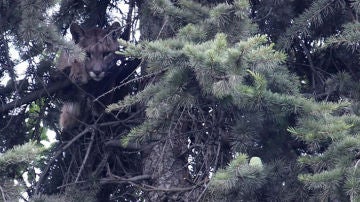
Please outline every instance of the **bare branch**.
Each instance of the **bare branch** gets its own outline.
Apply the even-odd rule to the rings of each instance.
[[[79,176],[80,178],[81,173],[84,168],[86,162],[89,156],[91,149],[91,148],[93,144],[95,135],[95,131],[92,131],[91,141],[90,142],[88,148],[86,152],[86,154],[84,158],[83,162],[81,166],[77,176],[75,182],[78,182]]]
[[[51,94],[65,87],[70,85],[72,83],[68,80],[63,81],[59,82],[47,86],[47,87],[37,90],[34,91],[28,94],[24,97],[18,100],[13,101],[9,103],[1,105],[0,108],[0,113],[2,113],[10,110],[20,106],[27,103],[31,102],[42,97],[43,96]]]
[[[5,194],[3,189],[0,185],[0,190],[2,195],[3,201],[6,202]]]

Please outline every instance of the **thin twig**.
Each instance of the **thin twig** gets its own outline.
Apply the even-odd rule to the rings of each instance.
[[[100,182],[104,183],[107,182],[105,183],[116,182],[114,183],[119,182],[131,182],[143,180],[147,180],[151,178],[151,176],[149,175],[141,175],[128,178],[125,178],[118,176],[112,174],[111,176],[113,177],[109,178],[104,178],[100,179]]]
[[[311,54],[309,50],[306,46],[303,40],[303,39],[300,38],[299,40],[301,47],[302,47],[307,58],[310,66],[310,68],[312,72],[312,87],[314,91],[315,89],[315,72],[316,74],[315,66],[312,59]]]
[[[218,160],[218,158],[220,154],[221,143],[220,140],[218,145],[216,158],[215,160],[214,171],[216,171]],[[204,189],[201,193],[196,201],[197,202],[199,202],[205,193],[208,188],[208,184],[206,184]]]
[[[270,16],[271,12],[272,14],[272,9],[274,8],[270,8],[267,14],[264,16],[258,19],[254,19],[254,22],[259,22],[259,21],[263,20],[269,16]]]
[[[103,156],[101,161],[98,165],[94,172],[92,172],[92,176],[98,176],[99,174],[102,170],[105,165],[106,164],[109,157],[109,153],[107,151]]]
[[[158,187],[154,187],[149,185],[143,184],[143,186],[139,186],[139,188],[145,191],[156,191],[173,192],[183,192],[195,189],[196,188],[207,182],[207,180],[204,180],[198,184],[194,185],[195,186],[185,187],[174,187],[168,188]]]
[[[151,176],[149,175],[141,175],[128,178],[124,178],[117,176],[111,175],[115,177],[109,178],[103,178],[99,179],[99,183],[102,184],[113,184],[115,183],[120,184],[125,183],[129,183],[133,184],[135,181],[146,180],[151,178]],[[62,185],[56,188],[59,189],[65,187],[88,182],[89,181],[77,181],[79,182],[74,182]]]
[[[66,184],[64,184],[60,186],[57,187],[57,189],[60,189],[65,187],[74,185],[79,184],[85,183],[88,181],[77,181],[79,182],[74,182]]]
[[[163,73],[169,69],[167,68],[153,73],[152,73],[139,77],[132,79],[128,81],[117,86],[116,86],[110,90],[97,97],[94,101],[98,101],[101,98],[115,91],[116,90],[120,89],[120,88],[129,84],[136,81],[144,79],[155,76],[159,74]],[[137,66],[141,66],[142,62],[141,60],[141,63]],[[134,70],[130,75],[134,72],[137,70]],[[129,77],[128,75],[128,77],[123,80],[125,80]]]
[[[165,27],[168,22],[168,18],[166,15],[162,26],[157,36],[156,40],[157,40],[161,37],[160,36],[162,33]]]
[[[75,181],[75,183],[79,181],[78,180],[81,174],[83,169],[84,169],[85,164],[89,156],[91,149],[91,148],[93,144],[95,135],[95,131],[93,129],[92,133],[91,140],[87,149],[86,154],[84,158],[83,162],[81,166]]]
[[[0,190],[2,195],[3,201],[6,202],[5,194],[3,189],[1,185],[0,187]]]

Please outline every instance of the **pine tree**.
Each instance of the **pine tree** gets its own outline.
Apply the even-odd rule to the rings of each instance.
[[[324,76],[325,81],[323,85],[324,89],[325,100],[341,101],[345,99],[348,103],[346,109],[317,113],[299,119],[298,127],[290,130],[293,134],[306,143],[308,148],[299,159],[299,163],[303,166],[308,168],[308,172],[300,175],[299,178],[309,189],[314,191],[316,199],[324,201],[328,200],[351,201],[359,201],[359,174],[357,169],[359,160],[358,150],[359,146],[359,141],[357,129],[359,120],[358,115],[358,109],[357,105],[359,96],[358,92],[359,86],[355,80],[358,76],[358,72],[356,68],[357,59],[347,59],[352,57],[358,51],[356,39],[359,37],[357,31],[358,23],[357,19],[358,11],[358,2],[336,1],[315,1],[309,8],[296,19],[299,23],[299,28],[307,31],[301,32],[305,38],[311,38],[312,41],[321,41],[321,43],[310,45],[309,51],[315,51],[314,56],[308,56],[314,58],[320,55],[324,57],[330,52],[336,53],[329,59],[332,59],[338,55],[342,57],[338,64],[336,74],[329,76]],[[316,30],[327,26],[332,26],[332,32],[328,31],[325,35],[320,35],[318,30]],[[330,25],[329,19],[342,15],[333,25]],[[286,32],[294,34],[293,29],[296,23]]]
[[[304,59],[310,68],[309,80],[312,85],[312,91],[316,93],[315,98],[319,100],[329,100],[337,102],[348,101],[347,107],[341,110],[322,111],[300,118],[298,124],[298,128],[288,130],[307,144],[307,148],[299,159],[300,164],[307,169],[306,173],[299,176],[300,180],[305,183],[306,187],[314,192],[315,200],[324,200],[357,201],[359,196],[358,175],[357,171],[358,163],[358,139],[357,134],[358,112],[358,82],[357,57],[353,57],[358,53],[357,43],[358,5],[358,1],[320,1],[314,1],[295,18],[293,23],[279,41],[287,48],[296,47],[303,50]]]
[[[106,161],[118,163],[122,166],[126,159],[122,162],[117,162],[118,157],[110,156],[112,148],[106,151],[88,152],[94,156],[86,157],[82,149],[90,151],[91,143],[88,139],[96,133],[88,133],[90,126],[84,132],[74,131],[66,138],[65,134],[61,132],[57,122],[60,104],[72,93],[69,89],[78,88],[67,80],[66,76],[55,68],[56,58],[60,51],[65,49],[70,52],[79,53],[78,48],[63,36],[71,23],[82,22],[85,27],[105,27],[110,24],[107,12],[119,9],[114,2],[106,1],[97,2],[71,1],[50,1],[33,0],[29,1],[0,1],[0,15],[1,49],[0,76],[4,79],[10,78],[9,83],[0,85],[0,98],[1,102],[0,115],[0,151],[4,152],[15,146],[32,140],[38,143],[47,139],[46,135],[49,128],[55,133],[58,141],[46,150],[46,154],[42,158],[32,159],[37,161],[35,166],[27,168],[18,169],[9,174],[8,180],[22,178],[23,173],[27,171],[29,184],[21,192],[26,191],[31,198],[60,201],[79,201],[79,197],[84,197],[84,193],[90,192],[94,194],[86,194],[88,201],[103,197],[104,200],[110,197],[110,192],[116,187],[121,187],[113,184],[111,180],[101,184],[92,182],[78,187],[65,184],[88,179],[107,174],[104,170],[109,165]],[[122,25],[128,29],[123,29],[124,39],[130,38],[130,28],[134,23],[132,10],[128,16],[124,11]],[[94,138],[93,142],[103,142],[99,147],[106,148],[103,143],[125,128],[121,124],[122,129],[111,132],[101,129],[107,135],[101,138]],[[25,78],[18,78],[19,74],[15,70],[19,65],[26,66]],[[135,1],[132,1],[129,7],[124,9],[133,9]],[[19,53],[19,58],[13,58],[14,51]],[[103,159],[103,163],[99,165],[96,159]],[[128,93],[127,89],[122,87],[123,93]],[[90,159],[86,164],[84,159]],[[114,167],[113,170],[123,170]],[[0,174],[6,176],[6,171]],[[54,194],[54,197],[44,195]],[[93,170],[96,165],[98,170]],[[77,130],[83,130],[80,126]],[[129,155],[129,158],[137,155]],[[40,174],[36,170],[41,170]]]
[[[144,162],[143,172],[151,176],[153,180],[151,187],[175,187],[188,187],[192,184],[197,185],[191,193],[160,193],[156,192],[148,194],[151,200],[177,200],[182,199],[192,201],[203,199],[208,200],[212,194],[221,197],[213,199],[220,201],[278,199],[294,200],[297,196],[292,193],[301,188],[295,173],[285,174],[287,167],[278,166],[282,160],[289,164],[295,164],[296,152],[288,144],[295,144],[288,135],[286,129],[291,123],[291,118],[296,114],[313,110],[312,102],[300,97],[297,78],[289,73],[284,65],[286,55],[274,50],[274,44],[269,43],[266,36],[256,34],[256,29],[247,16],[249,11],[248,1],[236,1],[231,4],[221,3],[208,7],[189,1],[182,1],[175,3],[168,1],[155,1],[150,7],[165,21],[159,34],[163,39],[142,43],[135,46],[124,42],[126,55],[141,58],[146,61],[148,66],[147,73],[153,79],[142,91],[108,107],[108,111],[117,110],[125,110],[134,105],[145,106],[145,121],[140,125],[132,129],[121,141],[125,148],[129,144],[137,144],[144,148],[149,142],[159,142],[150,152]],[[260,158],[268,164],[260,169],[251,165],[250,159]],[[230,162],[229,168],[218,172],[208,184],[207,179],[219,168],[225,167]],[[276,190],[269,188],[275,180],[280,188]],[[279,170],[280,176],[271,176],[275,169]],[[236,153],[240,153],[240,158],[231,160]],[[284,182],[298,186],[283,186]],[[226,186],[224,194],[218,194]],[[189,173],[188,177],[184,179],[184,174]],[[247,153],[249,158],[241,153]],[[167,35],[173,35],[170,39]]]
[[[359,1],[241,0],[228,1],[218,0],[86,1],[81,0],[47,1],[38,0],[12,1],[0,1],[0,78],[11,78],[7,84],[0,84],[0,200],[14,200],[26,192],[32,201],[359,201],[359,147],[358,126],[359,122],[358,47],[358,21]],[[78,23],[85,27],[106,27],[114,21],[120,21],[123,34],[118,53],[121,67],[112,73],[117,79],[80,86],[71,84],[62,73],[56,71],[54,65],[60,50],[67,50],[80,58],[86,55],[64,37],[71,23]],[[61,132],[57,123],[60,103],[70,98],[72,92],[87,92],[98,89],[98,94],[85,93],[88,102],[107,104],[106,113],[88,113],[82,124],[71,131]],[[49,129],[55,131],[58,142],[47,149],[39,148],[37,143],[46,140]],[[15,69],[22,61],[27,64],[25,77],[21,79]],[[108,88],[98,87],[112,80],[117,84]],[[20,53],[20,59],[13,59],[13,48]],[[121,18],[111,17],[111,11],[119,11]],[[29,184],[23,181],[23,173],[27,173]],[[134,71],[140,61],[140,68]]]

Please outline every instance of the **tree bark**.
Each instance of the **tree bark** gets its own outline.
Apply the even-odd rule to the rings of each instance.
[[[169,142],[165,141],[158,144],[153,147],[150,152],[146,157],[143,162],[143,175],[151,175],[150,185],[152,189],[148,192],[148,196],[150,201],[190,201],[187,196],[186,192],[192,190],[193,186],[189,183],[188,179],[189,175],[185,159],[178,158],[176,152],[174,152],[174,148],[171,146]],[[174,145],[174,147],[181,147],[181,145]]]

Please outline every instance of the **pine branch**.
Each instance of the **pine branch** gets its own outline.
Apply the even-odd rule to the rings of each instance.
[[[244,193],[253,191],[261,186],[264,182],[265,175],[263,172],[263,165],[260,158],[256,157],[251,158],[249,163],[247,155],[242,154],[237,154],[237,156],[231,161],[229,165],[226,169],[222,169],[217,171],[214,176],[211,180],[208,186],[209,186],[208,197],[212,197],[211,196],[213,192],[218,195],[213,197],[225,199],[228,194],[230,197],[232,192]],[[219,195],[223,195],[220,198]]]
[[[17,146],[16,146],[10,150],[2,154],[0,154],[0,171],[4,171],[8,166],[12,165],[16,165],[23,164],[23,163],[27,164],[31,162],[38,156],[41,151],[41,149],[34,144],[36,143],[30,142],[23,145]]]
[[[353,51],[357,50],[359,48],[360,34],[359,36],[360,27],[360,23],[358,21],[354,22],[348,23],[343,26],[343,30],[341,34],[339,34],[331,36],[326,40],[324,48],[329,47],[327,46],[332,46],[336,47],[341,45],[349,48]]]
[[[311,30],[310,27],[318,27],[323,24],[326,18],[331,15],[344,8],[346,4],[344,0],[317,0],[312,2],[311,6],[307,9],[298,17],[294,21],[290,28],[289,27],[284,35],[280,37],[278,41],[281,47],[286,49],[290,48],[292,41],[300,35],[301,35],[300,40],[310,34]]]

